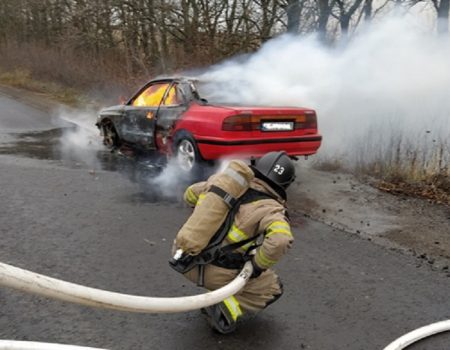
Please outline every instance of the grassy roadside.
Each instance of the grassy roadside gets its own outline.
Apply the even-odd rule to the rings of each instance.
[[[368,154],[364,155],[368,161],[361,161],[354,170],[356,174],[360,173],[374,177],[376,180],[372,185],[381,190],[390,193],[424,198],[432,202],[439,204],[444,204],[450,206],[450,170],[448,162],[449,158],[449,147],[448,140],[444,138],[440,138],[430,139],[428,143],[407,139],[406,135],[401,133],[394,136],[390,136],[391,140],[388,144],[397,146],[387,148],[374,159]]]
[[[411,164],[404,165],[412,161],[406,157],[402,159],[397,159],[397,165],[390,164],[387,160],[384,162],[369,162],[353,166],[335,159],[320,159],[313,163],[313,168],[317,170],[328,172],[340,172],[349,173],[357,177],[361,182],[366,183],[382,191],[395,195],[403,195],[426,199],[432,203],[445,205],[450,207],[450,174],[449,170],[446,166],[432,170],[426,169],[420,166],[411,168]]]
[[[36,80],[32,76],[31,72],[25,69],[18,68],[11,71],[4,71],[0,70],[0,84],[25,90],[41,94],[57,102],[73,107],[79,107],[83,105],[96,103],[91,100],[82,92],[78,90],[64,86],[54,82]]]
[[[411,181],[404,177],[381,179],[372,184],[377,188],[383,191],[396,195],[406,195],[424,198],[434,203],[450,206],[450,177],[446,174],[434,174],[419,180]]]

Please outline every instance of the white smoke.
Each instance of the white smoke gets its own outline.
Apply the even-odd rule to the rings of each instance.
[[[97,154],[98,151],[104,150],[98,129],[95,125],[97,113],[94,111],[84,110],[72,110],[64,109],[59,111],[55,114],[54,123],[59,126],[63,126],[63,131],[59,143],[59,148],[63,160],[77,163],[81,163],[93,170],[98,169],[100,166]]]
[[[188,184],[192,183],[192,178],[190,174],[182,170],[177,163],[175,159],[171,159],[166,165],[159,174],[155,177],[147,177],[145,181],[148,188],[152,189],[152,193],[157,195],[162,198],[174,200],[178,200],[182,197],[185,190]]]
[[[381,152],[395,138],[414,144],[423,143],[424,148],[433,147],[433,142],[440,140],[447,149],[447,157],[449,152],[447,140],[450,135],[450,40],[448,36],[440,37],[429,31],[423,23],[410,16],[399,18],[390,17],[361,30],[352,40],[345,45],[332,48],[324,47],[315,36],[306,37],[283,35],[266,43],[257,53],[240,62],[231,60],[213,67],[199,77],[212,83],[210,99],[245,104],[301,106],[317,110],[320,130],[324,137],[319,155],[340,156],[352,162],[361,154],[361,148],[365,148],[372,156]],[[371,144],[380,148],[370,153]]]

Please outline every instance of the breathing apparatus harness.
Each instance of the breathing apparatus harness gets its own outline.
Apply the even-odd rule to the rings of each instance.
[[[227,216],[220,228],[213,236],[206,247],[197,255],[182,254],[179,250],[169,261],[170,266],[178,272],[185,273],[198,266],[199,270],[198,286],[204,286],[204,265],[211,264],[230,269],[240,269],[251,257],[250,252],[262,244],[262,234],[234,243],[222,246],[223,241],[227,235],[234,221],[234,219],[239,209],[240,205],[263,199],[272,199],[277,200],[276,197],[267,193],[250,188],[239,198],[235,198],[218,186],[213,186],[208,190],[219,196],[227,205],[229,209]],[[233,253],[233,251],[253,241],[254,243],[246,250],[245,254]]]

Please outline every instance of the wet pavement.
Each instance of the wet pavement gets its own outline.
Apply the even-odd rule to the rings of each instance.
[[[40,110],[4,95],[0,94],[0,126],[2,133],[7,132],[16,132],[32,130],[46,130],[49,126],[49,117],[47,112]]]
[[[153,180],[167,176],[167,170],[164,174],[168,162],[162,157],[155,155],[139,155],[126,148],[112,151],[107,149],[101,145],[101,138],[93,123],[88,135],[87,147],[78,148],[77,144],[66,140],[66,136],[74,137],[87,138],[86,133],[80,126],[65,121],[66,127],[54,127],[62,123],[53,117],[51,123],[45,125],[48,129],[35,131],[9,132],[0,132],[0,155],[8,155],[17,157],[48,161],[68,168],[85,169],[94,174],[99,171],[112,171],[120,174],[138,185],[142,192],[139,196],[144,200],[150,201],[171,200],[179,200],[183,190],[190,180],[185,174],[179,174],[179,180],[165,186],[174,190],[177,194],[163,195],[166,189],[156,185]],[[40,124],[43,129],[44,124]]]
[[[94,309],[33,296],[0,287],[0,339],[30,340],[102,347],[112,349],[306,349],[330,350],[339,349],[381,349],[394,339],[411,330],[450,317],[450,279],[445,273],[434,271],[427,265],[419,264],[415,258],[375,244],[356,235],[347,233],[296,214],[293,218],[293,229],[296,240],[294,247],[276,268],[285,285],[285,295],[258,316],[241,325],[235,334],[224,336],[212,332],[199,312],[147,315]],[[89,137],[81,143],[67,141],[74,137],[77,142],[86,136],[79,125],[55,126],[53,116],[39,117],[38,129],[20,111],[27,109],[23,106],[15,115],[17,126],[8,119],[9,128],[0,131],[0,261],[65,280],[94,287],[131,294],[157,296],[179,296],[201,292],[168,267],[167,262],[173,237],[191,212],[181,203],[180,196],[185,184],[179,183],[176,169],[156,167],[149,159],[139,159],[104,150],[89,128]],[[409,349],[448,349],[450,342],[450,334],[444,334],[413,346]],[[291,191],[289,200],[294,203],[303,199]],[[0,126],[5,125],[4,114],[0,114]],[[15,102],[7,102],[9,109]]]

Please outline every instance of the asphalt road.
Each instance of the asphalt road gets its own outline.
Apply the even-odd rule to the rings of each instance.
[[[446,273],[434,271],[414,258],[376,245],[369,241],[297,215],[292,219],[296,242],[289,254],[276,268],[285,285],[285,295],[258,316],[241,325],[234,334],[223,336],[212,332],[199,312],[146,315],[94,309],[47,299],[0,287],[0,339],[30,340],[119,349],[340,349],[357,350],[381,349],[399,336],[420,326],[450,318],[450,279]],[[170,246],[175,234],[191,211],[178,200],[177,188],[170,184],[168,193],[162,190],[163,186],[152,181],[155,171],[104,151],[92,151],[88,162],[84,161],[86,155],[66,157],[60,141],[66,134],[64,130],[53,130],[49,115],[0,95],[0,261],[65,280],[93,287],[132,294],[155,296],[179,296],[197,293],[201,290],[190,284],[168,267]],[[450,349],[450,336],[448,332],[415,345],[409,349]],[[290,201],[301,201],[301,193],[290,193]]]

